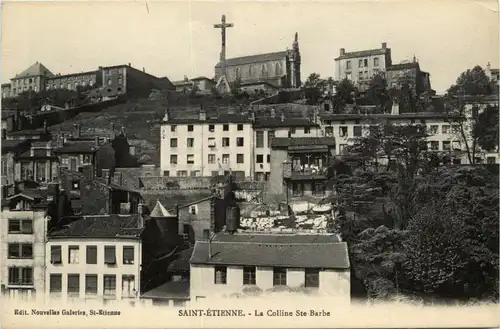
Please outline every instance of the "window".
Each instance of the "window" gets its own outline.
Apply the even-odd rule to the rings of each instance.
[[[273,140],[275,136],[275,131],[273,130],[269,130],[267,134],[268,137],[267,144],[269,148],[271,145],[272,138]]]
[[[104,275],[103,278],[103,285],[104,287],[103,292],[105,296],[114,296],[116,293],[116,275]]]
[[[362,127],[360,126],[354,126],[353,129],[353,135],[357,137],[361,137],[362,135]]]
[[[339,129],[339,136],[342,137],[348,137],[348,127],[346,126],[340,126]]]
[[[175,148],[179,145],[178,144],[177,138],[171,138],[170,141],[170,146],[171,148]]]
[[[191,148],[194,147],[194,138],[187,138],[187,147]]]
[[[286,268],[273,268],[273,285],[276,286],[282,286],[286,285]]]
[[[310,130],[311,132],[310,128],[311,127],[304,127],[304,134],[310,134]]]
[[[352,66],[350,59],[349,61],[346,61],[346,69],[349,70],[353,67]]]
[[[115,247],[113,246],[105,246],[105,264],[112,265],[116,264],[116,256]]]
[[[73,180],[72,183],[72,190],[78,190],[79,188],[79,181],[77,180]]]
[[[443,125],[442,128],[442,134],[449,134],[450,132],[450,125]]]
[[[237,78],[240,77],[240,68],[237,67],[235,71],[235,75]]]
[[[179,171],[177,171],[177,176],[180,177],[187,177],[187,171],[183,170]]]
[[[249,77],[252,77],[253,75],[253,68],[251,64],[248,68],[248,73]]]
[[[189,213],[192,215],[196,215],[197,213],[197,205],[191,205],[189,208]]]
[[[79,262],[79,247],[77,246],[69,246],[68,251],[68,263],[71,264],[78,264]]]
[[[176,155],[170,155],[170,164],[175,164],[173,165],[177,164],[178,160],[178,156]]]
[[[120,76],[118,79],[118,84],[122,84],[122,79]]]
[[[496,157],[490,157],[492,156],[488,157],[487,158],[487,164],[495,164],[496,162]]]
[[[461,159],[459,158],[454,158],[452,162],[453,162],[454,165],[460,165],[461,163]]]
[[[367,67],[368,67],[368,59],[364,59],[364,66]]]
[[[325,135],[328,136],[333,136],[333,127],[325,127]]]
[[[264,132],[262,131],[257,131],[256,134],[256,147],[259,148],[263,148],[264,146]]]
[[[62,291],[62,275],[60,274],[50,274],[50,278],[49,289],[50,293],[58,293]]]
[[[235,161],[239,164],[243,164],[244,162],[244,154],[237,154],[237,161]]]
[[[86,264],[97,264],[97,246],[87,246],[86,249]]]
[[[282,73],[281,67],[280,63],[276,63],[275,68],[275,70],[276,76],[280,76]]]
[[[223,131],[229,131],[229,125],[228,124],[224,124],[223,127]]]
[[[94,274],[87,274],[85,277],[85,294],[88,295],[96,295],[98,290],[98,276]]]
[[[229,164],[230,162],[230,155],[228,154],[223,154],[222,157],[222,163],[225,164]]]
[[[215,158],[216,160],[215,154],[208,154],[208,163],[210,164],[214,164],[215,162]]]
[[[256,268],[254,267],[244,267],[243,270],[243,284],[246,285],[255,285],[256,283]]]
[[[192,154],[188,154],[187,157],[187,164],[194,164],[194,155]]]
[[[171,125],[170,128],[171,132],[176,132],[176,125]]]
[[[215,127],[212,123],[210,126],[209,124],[209,132],[214,132],[215,131]]]
[[[439,126],[437,125],[430,125],[429,130],[429,132],[431,135],[435,135],[439,132],[438,131]]]
[[[226,284],[227,282],[227,267],[220,266],[216,266],[215,269],[214,283],[217,284]]]
[[[453,141],[453,146],[452,144],[453,150],[457,151],[461,150],[461,142],[459,141]]]
[[[230,138],[226,137],[223,137],[222,140],[222,146],[225,147],[229,147],[230,145]]]
[[[437,141],[431,141],[430,144],[430,150],[434,151],[438,151],[439,149],[439,142]]]
[[[188,125],[187,128],[188,133],[189,132],[193,132],[194,130],[194,126],[192,125]]]
[[[361,59],[359,59],[358,67],[359,65],[359,67],[363,67],[363,60]]]
[[[134,264],[134,247],[132,246],[124,246],[123,249],[123,264]]]
[[[306,267],[305,272],[305,287],[311,287],[318,288],[319,286],[319,269],[307,269]]]
[[[60,264],[62,263],[61,250],[61,246],[51,246],[51,263],[54,264]]]
[[[215,138],[211,137],[209,138],[208,139],[208,147],[215,147],[216,145]]]
[[[380,60],[380,59],[376,57],[375,59],[374,57],[374,67],[378,67],[380,63],[379,64]]]
[[[339,144],[339,153],[343,153],[345,148],[346,148],[347,144]]]
[[[9,221],[8,232],[12,234],[32,234],[33,232],[33,224],[31,219],[9,219]]]
[[[23,244],[16,243],[12,244],[8,244],[8,258],[11,259],[32,259],[33,257],[33,249],[32,244]]]
[[[296,132],[296,128],[295,127],[291,127],[289,130],[290,135],[291,134],[295,134]]]
[[[110,85],[112,84],[112,80],[110,79],[107,80],[109,86]]]
[[[79,274],[68,274],[67,279],[67,289],[68,295],[78,295],[79,293]]]
[[[190,174],[191,177],[200,177],[200,171],[198,170],[193,170],[195,171],[191,171]]]
[[[451,151],[451,142],[449,141],[444,141],[442,142],[443,150],[444,151]]]
[[[32,285],[33,283],[33,269],[30,267],[9,267],[8,270],[8,281],[9,285]]]
[[[127,297],[135,297],[135,276],[133,275],[122,275],[122,296]]]
[[[259,154],[257,155],[256,156],[256,162],[259,163],[264,163],[264,159],[263,161],[264,157],[263,154]]]
[[[239,147],[243,147],[244,145],[244,138],[242,137],[237,137],[236,142],[237,146]]]
[[[238,132],[239,131],[243,131],[243,124],[238,124],[237,127]]]
[[[171,176],[169,174],[169,172],[170,171],[167,170],[163,171],[163,176],[167,177]],[[146,173],[146,176],[151,176],[151,173]]]

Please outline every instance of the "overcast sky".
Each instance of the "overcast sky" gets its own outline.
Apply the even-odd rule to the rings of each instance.
[[[302,62],[303,81],[313,71],[324,77],[334,76],[334,59],[342,47],[349,51],[377,48],[385,41],[392,50],[393,62],[409,59],[415,54],[423,70],[430,72],[432,87],[440,93],[446,90],[461,72],[478,64],[484,67],[490,61],[493,67],[499,67],[499,39],[498,6],[495,1],[407,1],[323,2],[276,1],[258,2],[226,1],[208,2],[185,1],[179,2],[132,1],[108,2],[24,2],[2,3],[1,80],[4,84],[12,77],[37,61],[42,62],[54,73],[64,74],[92,70],[99,66],[129,64],[158,76],[166,76],[173,80],[198,76],[214,77],[214,66],[220,57],[220,30],[213,29],[213,24],[220,22],[221,15],[225,12],[228,21],[236,25],[227,31],[227,56],[232,57],[284,50],[292,44],[294,33],[298,31]]]

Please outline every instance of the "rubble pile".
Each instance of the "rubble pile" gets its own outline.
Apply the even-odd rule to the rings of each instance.
[[[289,216],[278,216],[256,217],[242,217],[240,221],[240,226],[244,229],[256,231],[266,231],[274,229],[285,229],[322,230],[326,230],[331,219],[331,215],[321,215],[308,214],[304,215],[295,216],[295,223],[291,226],[285,222],[289,222]]]

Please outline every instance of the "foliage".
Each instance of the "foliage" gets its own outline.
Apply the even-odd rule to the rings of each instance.
[[[356,88],[351,81],[345,78],[338,83],[335,87],[335,93],[332,98],[334,113],[343,113],[344,109],[347,104],[353,104],[357,93],[357,89]]]
[[[387,110],[391,104],[390,99],[389,92],[387,88],[387,80],[383,74],[375,74],[371,80],[365,97],[369,100],[370,103],[378,106],[385,110]]]
[[[473,134],[477,139],[478,146],[485,150],[492,150],[496,149],[499,145],[499,106],[487,106],[484,110],[478,113],[476,123],[473,127]]]
[[[307,104],[312,105],[316,105],[322,100],[322,96],[327,83],[322,79],[321,79],[320,75],[316,73],[311,73],[304,83],[303,86],[305,93]]]
[[[463,71],[457,79],[455,84],[451,86],[448,90],[448,95],[467,95],[471,96],[484,95],[489,95],[499,91],[497,87],[496,87],[494,83],[486,74],[483,69],[479,66],[475,66],[474,68]]]

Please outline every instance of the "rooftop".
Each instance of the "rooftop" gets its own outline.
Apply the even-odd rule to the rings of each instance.
[[[42,63],[36,62],[36,63],[32,65],[20,73],[16,75],[14,79],[31,77],[42,76],[52,77],[55,75],[47,69]]]
[[[274,118],[270,117],[269,118],[261,117],[260,118],[256,118],[254,126],[256,128],[280,128],[287,127],[318,127],[319,125],[313,122],[307,118],[288,118],[284,117],[283,122],[279,116]]]
[[[99,145],[94,140],[92,141],[70,141],[66,142],[63,146],[58,148],[54,150],[54,152],[59,153],[92,153],[96,151],[99,147]]]
[[[169,265],[167,271],[173,273],[185,272],[189,272],[190,268],[189,265],[189,261],[192,255],[193,251],[193,247],[180,251],[176,256],[176,260],[175,258]]]
[[[68,218],[72,221],[68,224],[51,230],[48,235],[51,238],[77,237],[88,238],[105,238],[128,237],[139,237],[141,234],[143,229],[139,227],[140,215],[136,214],[132,215],[121,215],[113,214],[111,215],[83,216],[74,218]]]
[[[28,141],[26,140],[10,140],[2,139],[1,142],[1,146],[2,152],[6,152],[11,151],[15,149],[28,143]]]
[[[279,52],[267,53],[240,57],[227,59],[226,62],[226,66],[231,66],[247,64],[253,63],[264,62],[275,60],[279,60],[284,59],[287,55],[287,51],[281,51]],[[215,67],[220,67],[220,61]]]
[[[390,48],[380,48],[376,49],[364,50],[360,51],[346,52],[342,55],[334,59],[337,60],[346,59],[350,58],[367,57],[377,55],[382,55],[391,50],[390,49]]]
[[[394,71],[399,70],[412,69],[419,68],[419,63],[417,62],[412,62],[408,63],[404,63],[394,64],[390,66],[385,70],[389,71]]]
[[[38,129],[22,130],[11,132],[8,133],[8,135],[16,136],[35,135],[43,135],[51,133],[47,131],[46,132],[44,128],[40,128]]]
[[[273,266],[304,268],[350,269],[347,246],[346,242],[338,242],[338,237],[334,235],[325,235],[318,239],[313,235],[269,235],[265,237],[260,235],[243,235],[237,234],[228,239],[224,237],[219,239],[227,239],[231,241],[217,241],[216,237],[211,243],[211,257],[209,257],[209,243],[205,241],[197,241],[190,262],[192,264],[230,265]]]
[[[190,284],[187,280],[185,281],[171,281],[164,284],[160,286],[150,290],[141,295],[141,298],[159,299],[163,298],[168,299],[189,299],[190,293]]]
[[[233,123],[250,124],[251,120],[247,115],[242,113],[240,114],[234,114],[228,113],[226,114],[220,114],[215,117],[209,117],[207,116],[206,120],[200,120],[200,117],[194,118],[169,118],[168,121],[162,121],[162,124],[216,124]]]
[[[441,112],[414,112],[412,113],[401,113],[397,115],[389,114],[325,114],[321,116],[321,120],[342,121],[347,120],[370,119],[370,118],[377,119],[395,119],[393,120],[402,119],[424,119],[441,118],[445,118],[449,116],[445,113]]]
[[[150,217],[154,218],[163,217],[174,217],[175,215],[168,212],[166,209],[159,200],[156,203],[155,207],[153,209],[150,214]]]
[[[272,139],[271,143],[271,147],[276,148],[282,148],[298,146],[315,146],[322,145],[331,146],[335,146],[335,142],[334,138],[328,137],[310,137],[288,138],[281,137]]]

